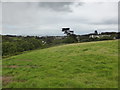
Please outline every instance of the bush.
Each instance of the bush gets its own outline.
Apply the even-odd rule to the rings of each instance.
[[[69,36],[63,40],[63,43],[74,43],[78,42],[75,35],[70,35],[72,36]]]
[[[24,37],[16,37],[18,36],[15,37],[5,36],[1,37],[3,38],[2,45],[3,52],[2,53],[3,56],[15,55],[17,53],[21,52],[35,49],[40,48],[41,48],[45,45],[42,44],[42,40],[32,37],[26,37],[28,38]]]

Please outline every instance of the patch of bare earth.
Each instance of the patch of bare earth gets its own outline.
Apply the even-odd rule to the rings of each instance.
[[[27,80],[13,80],[13,76],[4,76],[0,77],[2,78],[2,85],[5,86],[10,83],[13,82],[25,82]]]
[[[4,65],[1,67],[6,68],[17,68],[19,66],[15,65],[8,65],[4,66]]]
[[[40,66],[32,65],[22,65],[24,66],[20,65],[4,65],[1,67],[6,68],[36,68]]]
[[[12,82],[12,78],[14,77],[10,76],[3,76],[2,79],[2,83],[3,85],[7,85],[8,83]]]

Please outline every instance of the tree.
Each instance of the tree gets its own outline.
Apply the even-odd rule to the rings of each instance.
[[[96,29],[94,33],[97,35],[98,35],[98,33]]]
[[[64,41],[67,43],[73,43],[78,41],[76,37],[77,37],[74,33],[74,31],[70,31],[70,28],[62,28],[62,32],[64,32],[64,34],[67,34],[67,40]]]
[[[68,35],[67,36],[73,35],[74,34],[75,36],[74,31],[70,31],[70,28],[62,28],[62,32],[65,32],[63,33]]]

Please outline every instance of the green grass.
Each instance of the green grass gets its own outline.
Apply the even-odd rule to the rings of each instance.
[[[14,56],[4,59],[3,60],[3,88],[117,88],[118,86],[118,40],[110,40],[110,41],[90,42],[86,43],[82,43],[63,45],[49,48],[40,50],[35,50],[19,55]]]

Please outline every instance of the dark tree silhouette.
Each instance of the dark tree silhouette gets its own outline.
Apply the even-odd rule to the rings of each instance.
[[[97,35],[98,35],[98,33],[96,29],[94,33]]]
[[[74,31],[70,31],[70,28],[62,28],[62,32],[65,32],[63,33],[68,35],[67,36],[73,35],[74,33]]]
[[[76,37],[78,36],[74,34],[74,31],[70,31],[70,28],[62,28],[62,33],[63,31],[65,35],[66,34],[68,37],[67,36],[69,44],[70,42],[73,43],[78,41]]]

